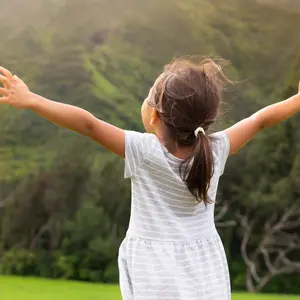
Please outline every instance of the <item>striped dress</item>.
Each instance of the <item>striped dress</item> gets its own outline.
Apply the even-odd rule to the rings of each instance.
[[[181,160],[173,156],[159,141],[155,135],[130,131],[125,132],[125,178],[131,178],[132,186],[132,198],[130,222],[126,237],[120,247],[118,260],[120,276],[120,286],[123,300],[162,300],[166,299],[179,300],[227,300],[231,299],[229,275],[226,258],[223,246],[214,224],[214,205],[198,204],[181,179],[178,172]],[[222,174],[229,152],[229,139],[225,133],[216,133],[211,136],[214,159],[214,173],[209,192],[210,198],[215,200],[219,178]]]

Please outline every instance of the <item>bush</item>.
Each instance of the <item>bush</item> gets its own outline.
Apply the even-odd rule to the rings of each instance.
[[[4,253],[1,259],[0,272],[1,274],[10,275],[36,275],[36,273],[37,257],[35,253],[28,250],[15,248],[11,250]]]
[[[104,274],[104,282],[109,283],[118,283],[119,281],[119,272],[117,262],[113,262],[106,267]]]
[[[75,277],[75,268],[74,266],[75,258],[71,256],[58,256],[56,262],[55,266],[56,265],[59,277],[61,277],[67,279],[71,279]]]

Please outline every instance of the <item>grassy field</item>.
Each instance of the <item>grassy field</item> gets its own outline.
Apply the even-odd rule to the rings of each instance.
[[[0,300],[64,300],[68,299],[77,300],[121,300],[119,290],[117,286],[104,285],[84,283],[65,281],[57,281],[29,278],[1,277],[0,275]],[[300,296],[270,295],[261,295],[233,294],[233,300],[300,300]]]

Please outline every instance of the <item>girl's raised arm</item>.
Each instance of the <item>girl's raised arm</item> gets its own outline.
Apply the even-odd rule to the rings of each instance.
[[[299,83],[298,90],[298,94],[286,100],[266,107],[260,110],[248,118],[241,121],[229,128],[223,131],[228,135],[230,142],[230,154],[237,152],[241,148],[257,134],[261,131],[266,128],[271,127],[291,117],[300,110],[300,81]]]
[[[4,97],[0,98],[0,103],[7,104],[17,108],[30,109],[46,119],[56,124],[89,137],[97,142],[110,151],[122,157],[125,157],[125,134],[123,130],[100,120],[87,111],[77,107],[49,100],[30,92],[30,91],[25,83],[17,77],[12,75],[11,72],[2,67],[0,67],[0,79],[4,87],[0,89],[0,94]]]

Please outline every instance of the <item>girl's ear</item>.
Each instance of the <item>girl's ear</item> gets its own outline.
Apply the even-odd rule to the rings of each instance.
[[[150,125],[155,125],[159,119],[158,113],[156,109],[153,107],[151,113],[150,121]]]

